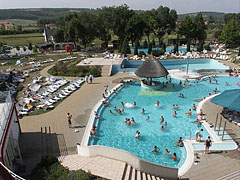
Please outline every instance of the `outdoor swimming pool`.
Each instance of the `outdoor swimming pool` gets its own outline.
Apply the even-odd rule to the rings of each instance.
[[[229,69],[229,67],[224,65],[224,64],[212,59],[189,59],[189,66],[189,70],[199,70],[216,71],[224,71],[227,69]],[[186,70],[187,68],[187,62],[188,60],[184,59],[180,59],[178,60],[162,60],[160,61],[164,66],[167,69],[179,69]],[[138,67],[144,62],[142,61],[124,61],[123,64],[124,68],[122,69],[117,70],[119,71],[132,72],[135,72]]]
[[[138,53],[142,51],[143,52],[146,54],[148,53],[148,48],[144,48],[146,49],[138,49]],[[166,52],[169,52],[174,50],[174,47],[167,47],[166,50]],[[185,47],[179,47],[179,49],[178,47],[179,51],[185,51],[188,49]],[[160,50],[163,48],[152,48],[152,50]],[[130,50],[133,55],[134,52],[134,48]]]
[[[197,119],[196,112],[194,111],[191,117],[185,114],[188,110],[192,107],[193,103],[198,104],[198,102],[194,102],[194,99],[198,99],[208,95],[208,93],[213,93],[214,88],[217,88],[219,93],[227,89],[240,88],[240,87],[235,85],[240,79],[232,77],[221,77],[221,76],[217,78],[218,84],[211,83],[210,85],[208,81],[201,81],[199,84],[191,82],[192,86],[188,86],[185,88],[180,87],[177,80],[173,79],[171,84],[162,91],[151,91],[142,89],[139,83],[134,82],[128,84],[116,95],[111,97],[109,101],[113,106],[107,107],[101,107],[99,113],[101,119],[94,122],[98,127],[96,137],[89,139],[88,145],[100,145],[112,147],[127,151],[135,155],[140,158],[148,161],[166,166],[179,168],[184,163],[186,156],[186,152],[184,147],[177,147],[176,142],[180,136],[184,139],[195,139],[195,134],[198,129],[203,128],[203,140],[210,134],[202,127],[198,127],[197,124],[191,122]],[[120,102],[128,103],[132,103],[135,101],[137,103],[137,107],[128,108],[124,108],[124,113],[120,115],[114,111],[114,105],[121,109],[122,109]],[[173,152],[177,153],[178,161],[174,161],[163,152],[166,148]],[[168,125],[165,130],[160,130],[160,126],[164,125],[160,123],[160,116],[163,116]],[[131,118],[134,117],[136,123],[129,126],[124,122],[125,118]],[[172,104],[178,104],[177,117],[172,116],[174,109],[172,109]],[[160,148],[159,152],[156,155],[152,153],[152,149],[156,145]],[[139,140],[135,138],[135,133],[138,129],[141,132]],[[160,101],[161,107],[155,107],[154,105],[158,99]],[[186,98],[179,98],[178,95],[181,92]],[[140,114],[143,107],[145,110],[145,114]],[[225,86],[225,82],[229,82],[229,86]],[[150,116],[150,120],[146,120],[146,116]],[[109,113],[109,110],[113,110],[114,114]],[[174,83],[175,88],[171,87]]]

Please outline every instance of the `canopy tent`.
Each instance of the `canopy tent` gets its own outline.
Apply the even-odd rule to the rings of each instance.
[[[211,100],[212,103],[222,106],[226,108],[240,112],[240,89],[234,89],[230,90],[226,90],[222,93],[220,95],[216,96],[213,98]]]

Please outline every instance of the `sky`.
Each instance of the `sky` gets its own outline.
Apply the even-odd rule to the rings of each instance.
[[[126,4],[131,8],[129,9],[144,10],[151,9],[159,7],[160,5],[167,6],[171,9],[175,9],[178,14],[203,11],[210,11],[230,13],[240,13],[240,0],[11,0],[3,1],[5,0],[0,0],[0,9],[25,8],[95,8],[99,8],[103,6],[109,6]]]

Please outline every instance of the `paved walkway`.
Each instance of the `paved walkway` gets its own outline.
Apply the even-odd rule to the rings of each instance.
[[[216,151],[212,152],[209,154],[204,154],[202,151],[200,156],[199,154],[200,159],[195,159],[199,161],[198,165],[193,165],[189,171],[182,177],[184,178],[188,178],[191,180],[214,180],[225,175],[236,171],[240,169],[240,152],[236,150],[232,150],[234,151]],[[214,124],[216,118],[216,114],[221,112],[223,108],[210,102],[210,100],[203,105],[203,112],[206,114],[205,117],[207,121]],[[239,142],[240,138],[240,128],[234,124],[227,121],[227,131],[235,140]],[[225,119],[222,121],[226,121]],[[223,122],[222,125],[224,124]]]
[[[59,155],[66,154],[76,154],[76,144],[81,142],[81,139],[83,135],[92,109],[95,105],[101,98],[104,91],[104,86],[108,85],[110,89],[117,85],[111,82],[115,79],[121,77],[130,76],[126,73],[120,73],[115,76],[110,77],[106,78],[102,77],[96,78],[94,79],[93,84],[88,84],[84,83],[80,88],[68,97],[53,110],[47,113],[39,115],[33,116],[27,116],[21,119],[20,118],[20,123],[22,132],[21,139],[21,150],[24,161],[27,165],[27,172],[30,172],[33,167],[40,161],[43,151],[47,152],[49,154],[55,154]],[[73,128],[69,128],[67,122],[66,113],[69,112],[73,115],[72,122]],[[48,67],[41,71],[41,75],[46,76],[49,68]],[[41,133],[41,127],[43,127],[43,131],[45,131],[45,127],[47,127],[48,134]],[[49,126],[51,129],[51,133],[49,133]],[[79,132],[75,132],[76,128]]]

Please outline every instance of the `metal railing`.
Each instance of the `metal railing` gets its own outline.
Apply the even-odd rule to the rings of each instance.
[[[5,172],[6,173],[12,177],[12,179],[17,180],[25,180],[25,179],[17,175],[6,167],[1,161],[0,164]]]

